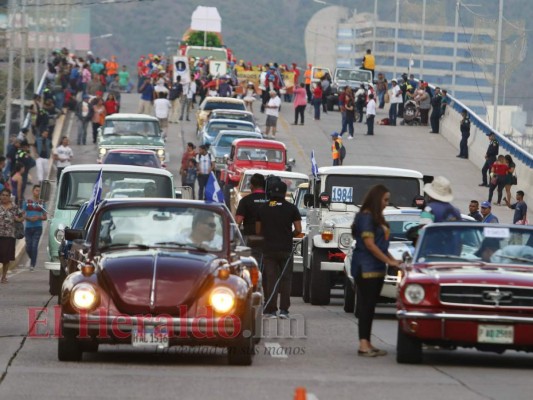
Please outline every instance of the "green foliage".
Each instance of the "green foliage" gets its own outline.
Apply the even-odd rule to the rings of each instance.
[[[204,37],[205,31],[195,31],[190,34],[188,41],[187,40],[188,44],[192,46],[204,46]],[[206,38],[205,45],[209,47],[221,47],[222,45],[219,37],[215,33],[211,32],[207,32]]]

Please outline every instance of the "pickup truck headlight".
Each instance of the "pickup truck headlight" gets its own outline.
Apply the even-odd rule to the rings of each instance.
[[[351,233],[342,233],[340,237],[339,243],[341,247],[349,248],[351,246],[353,239]]]
[[[105,155],[107,151],[107,149],[102,147],[100,147],[98,151],[98,152],[101,157]]]
[[[424,300],[425,294],[425,292],[424,287],[418,284],[408,284],[404,291],[405,299],[411,304],[419,304]]]

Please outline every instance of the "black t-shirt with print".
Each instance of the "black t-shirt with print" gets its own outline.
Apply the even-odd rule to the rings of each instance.
[[[260,207],[265,204],[267,200],[264,192],[255,192],[241,199],[239,203],[235,214],[244,217],[243,224],[243,235],[255,235],[255,226],[257,219],[257,217]]]
[[[264,238],[264,244],[263,249],[264,253],[283,251],[291,252],[293,244],[293,222],[301,220],[301,216],[297,207],[293,204],[288,202],[284,199],[271,199],[259,209],[258,219],[261,223],[262,229],[262,234]]]

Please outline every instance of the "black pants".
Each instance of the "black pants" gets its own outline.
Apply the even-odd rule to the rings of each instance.
[[[304,124],[304,113],[306,106],[307,105],[300,105],[295,108],[294,121],[295,126],[298,122],[298,116],[300,116],[300,120],[302,125]]]
[[[361,277],[356,278],[357,292],[357,308],[355,312],[358,319],[359,340],[365,339],[370,341],[373,320],[375,313],[375,308],[379,298],[380,293],[383,287],[384,277],[378,278],[369,278],[365,279]]]
[[[359,115],[358,123],[362,123],[363,117],[363,112],[364,104],[359,102],[357,102],[356,107],[357,111]]]
[[[495,157],[489,157],[485,162],[482,168],[482,172],[481,170],[482,176],[482,183],[485,185],[487,185],[487,174],[490,170],[492,165],[495,161]]]
[[[198,200],[204,200],[205,198],[205,187],[207,183],[209,176],[209,174],[197,174],[198,186],[199,186],[198,193]]]
[[[367,114],[367,122],[366,120],[367,126],[367,135],[373,135],[374,133],[374,123],[375,115]]]
[[[92,131],[93,139],[93,143],[96,143],[97,139],[98,131],[98,129],[101,125],[98,123],[93,122],[92,125]]]
[[[310,88],[310,84],[305,84],[305,86],[307,97],[307,102],[310,103],[312,102],[312,93]]]
[[[503,191],[505,184],[506,177],[501,175],[497,175],[497,181],[494,185],[491,181],[491,183],[489,187],[489,194],[488,199],[489,203],[492,202],[493,194],[494,190],[497,188],[498,199],[496,203],[500,204],[502,199]]]
[[[437,111],[432,111],[430,118],[431,127],[432,133],[439,133],[439,127],[440,113]]]
[[[269,314],[277,312],[278,309],[277,304],[278,293],[280,298],[280,310],[288,312],[290,305],[290,299],[293,264],[293,259],[290,252],[274,252],[263,254],[263,272],[266,279],[263,284],[265,298],[264,313]],[[281,276],[282,272],[290,256],[290,259],[283,275]],[[274,291],[274,289],[279,278],[281,280]],[[272,295],[272,300],[268,301]]]
[[[460,142],[460,152],[459,154],[461,157],[468,158],[468,136],[463,136]]]

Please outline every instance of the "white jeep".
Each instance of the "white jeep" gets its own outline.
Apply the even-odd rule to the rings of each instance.
[[[351,226],[368,190],[376,184],[383,184],[388,188],[391,194],[390,208],[412,207],[415,196],[423,194],[423,183],[432,181],[432,177],[425,177],[419,171],[395,168],[367,166],[334,166],[319,168],[317,178],[311,180],[309,191],[305,199],[307,209],[307,233],[302,242],[303,272],[303,300],[314,305],[325,305],[330,303],[330,291],[337,283],[344,284],[344,259],[352,244]]]

